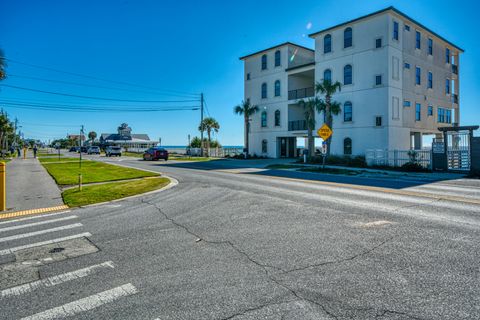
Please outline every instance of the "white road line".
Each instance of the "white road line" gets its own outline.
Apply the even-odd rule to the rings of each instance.
[[[58,215],[68,213],[72,211],[68,210],[66,211],[59,212],[48,214],[42,214],[29,217],[14,219],[0,222],[0,225],[17,222],[41,218],[45,218]]]
[[[113,261],[108,261],[100,264],[93,265],[88,267],[65,273],[29,283],[13,287],[0,291],[0,298],[4,298],[12,296],[17,296],[33,291],[37,289],[42,289],[50,287],[61,284],[65,282],[70,281],[88,276],[95,272],[100,270],[104,268],[114,268]]]
[[[132,295],[138,292],[136,288],[131,284],[129,283],[124,285],[83,298],[36,314],[20,319],[23,320],[33,320],[56,319],[76,315],[80,313],[94,309],[108,303],[110,303],[118,299]]]
[[[0,250],[0,256],[8,254],[21,250],[51,244],[65,241],[84,237],[88,237],[92,235],[91,233],[87,232],[83,233],[82,233],[74,235],[49,240],[30,244],[15,247],[2,250]]]
[[[72,224],[54,228],[41,230],[28,233],[20,234],[17,235],[0,238],[0,243],[14,240],[21,239],[38,235],[54,232],[75,228],[83,226],[81,223],[74,223],[76,224]]]
[[[25,224],[2,228],[1,227],[0,232],[4,232],[14,230],[31,227],[46,224],[62,221],[78,218],[76,215],[71,215],[73,216],[68,216],[55,219],[48,220],[37,222]]]

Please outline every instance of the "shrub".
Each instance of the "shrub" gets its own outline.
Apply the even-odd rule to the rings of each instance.
[[[351,167],[358,167],[363,168],[367,167],[365,156],[361,155],[357,156],[350,156],[346,155],[342,156],[336,155],[327,156],[325,164],[330,165],[337,165]],[[309,163],[319,164],[323,164],[323,156],[316,156],[310,158]],[[303,162],[303,159],[301,159],[296,162]]]
[[[421,165],[417,162],[407,162],[401,166],[401,168],[403,171],[414,172],[422,172],[429,171],[426,169]]]

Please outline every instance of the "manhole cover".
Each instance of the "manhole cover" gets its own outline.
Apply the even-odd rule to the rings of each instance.
[[[65,250],[65,248],[60,247],[56,247],[49,251],[49,253],[56,253],[61,252]]]

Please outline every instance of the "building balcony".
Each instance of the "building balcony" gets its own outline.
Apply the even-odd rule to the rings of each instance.
[[[458,104],[458,94],[452,94],[452,101],[454,104]]]
[[[452,69],[452,73],[458,75],[458,66],[454,64],[451,65]]]
[[[305,120],[297,120],[293,121],[289,121],[288,124],[288,131],[300,131],[307,130],[307,125]]]
[[[306,87],[308,88],[304,88],[293,90],[288,91],[288,98],[289,100],[293,100],[300,99],[308,97],[312,97],[316,94],[315,93],[314,87]]]

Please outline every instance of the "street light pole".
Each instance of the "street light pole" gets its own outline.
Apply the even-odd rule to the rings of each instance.
[[[201,130],[200,130],[201,135],[200,139],[201,141],[200,156],[203,157],[203,128],[201,127],[203,123],[204,113],[204,97],[202,92],[201,94],[201,119],[200,126]]]

